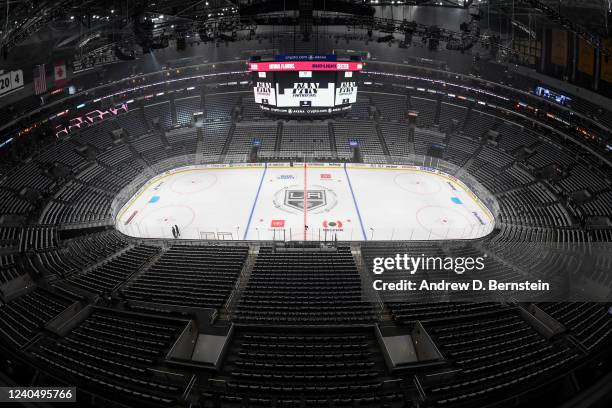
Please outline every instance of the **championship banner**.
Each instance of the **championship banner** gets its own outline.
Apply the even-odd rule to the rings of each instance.
[[[552,64],[563,66],[567,66],[568,42],[568,35],[567,31],[556,30],[552,30],[551,49],[551,55],[550,59]]]
[[[609,83],[612,83],[612,55],[607,56],[601,55],[601,62],[600,79]],[[603,44],[606,49],[612,54],[612,39],[607,39],[609,40],[604,40]]]
[[[594,48],[588,42],[581,38],[578,44],[578,54],[577,69],[584,73],[592,76],[594,72],[594,55],[595,57]]]
[[[60,87],[65,87],[67,75],[66,74],[66,66],[64,61],[57,61],[55,62],[54,71],[54,77],[55,87],[61,88]]]

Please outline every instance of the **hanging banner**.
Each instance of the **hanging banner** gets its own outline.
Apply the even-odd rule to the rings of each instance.
[[[601,80],[612,84],[612,39],[608,39],[603,42],[605,48],[609,51],[610,55],[606,56],[602,55],[601,58],[601,65],[600,76]]]
[[[584,39],[580,38],[578,44],[578,57],[577,68],[579,71],[592,76],[594,72],[594,55],[595,55],[593,46],[586,42]]]
[[[563,66],[567,66],[568,42],[568,34],[566,31],[556,30],[552,30],[551,43],[551,55],[550,59],[551,63],[556,65]]]

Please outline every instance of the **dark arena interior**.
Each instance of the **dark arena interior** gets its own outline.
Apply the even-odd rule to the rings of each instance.
[[[280,0],[113,0],[0,0],[0,406],[159,407],[319,407],[612,408],[612,14],[609,1],[488,0]]]

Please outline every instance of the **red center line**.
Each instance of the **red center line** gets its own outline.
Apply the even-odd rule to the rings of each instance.
[[[304,163],[304,182],[303,203],[303,208],[304,208],[303,212],[304,234],[304,241],[308,240],[307,239],[307,166],[305,161]]]

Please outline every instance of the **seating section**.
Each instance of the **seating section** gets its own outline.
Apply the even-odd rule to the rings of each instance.
[[[223,405],[242,404],[249,406],[301,406],[304,401],[308,401],[308,406],[364,407],[397,406],[410,407],[410,402],[402,406],[403,398],[396,387],[385,387],[383,383],[387,379],[383,359],[372,329],[324,330],[291,330],[239,329],[235,335],[220,378],[226,381],[227,387],[219,398]],[[205,393],[203,399],[211,399],[215,394]]]
[[[3,283],[8,282],[19,277],[19,276],[23,275],[22,269],[18,264],[20,258],[18,254],[9,253],[11,254],[0,255],[0,284]]]
[[[482,112],[473,110],[469,116],[469,120],[466,120],[463,130],[464,135],[469,138],[474,140],[478,140],[490,130],[491,130],[498,121],[497,117]]]
[[[601,216],[605,217],[610,215],[610,210],[612,207],[612,191],[606,191],[606,192],[599,194],[591,201],[585,203],[580,206],[586,216]]]
[[[227,154],[248,154],[256,142],[259,143],[260,151],[263,155],[272,155],[275,149],[275,143],[277,131],[277,122],[239,122],[235,128]]]
[[[470,139],[461,136],[457,136],[451,138],[445,149],[445,158],[446,160],[459,166],[462,166],[472,157],[479,147],[479,144]]]
[[[190,246],[174,245],[143,273],[129,283],[129,285],[123,292],[126,299],[158,303],[162,305],[172,305],[205,308],[221,308],[227,300],[243,267],[248,250],[246,246],[240,247],[218,246]]]
[[[22,347],[32,340],[44,327],[47,323],[69,306],[72,302],[60,295],[41,289],[36,289],[6,304],[0,304],[0,333],[3,340],[7,340],[15,346]]]
[[[343,158],[347,159],[352,157],[351,146],[351,142],[356,142],[359,146],[363,155],[385,155],[377,135],[377,131],[374,125],[371,121],[366,122],[344,121],[336,121],[333,125],[337,150],[339,158]]]
[[[25,187],[36,190],[42,193],[50,193],[56,184],[54,180],[44,174],[38,164],[34,162],[30,162],[19,168],[19,171],[14,171],[6,177],[3,184],[0,180],[0,186],[16,190],[19,190]]]
[[[53,276],[65,278],[78,273],[94,263],[105,260],[110,256],[127,247],[128,243],[117,231],[109,231],[90,235],[82,238],[70,240],[63,242],[61,247],[48,250],[35,252],[29,255],[30,267],[41,276]]]
[[[461,130],[464,124],[465,119],[467,112],[467,108],[463,106],[460,106],[442,101],[441,106],[439,122],[439,128],[441,132],[446,133],[450,132],[453,125],[453,119],[457,122],[454,128],[455,132]]]
[[[206,115],[206,119],[212,121],[227,121],[232,119],[232,114],[234,109],[237,105],[242,95],[238,92],[233,94],[206,94],[204,103]]]
[[[498,197],[498,202],[500,206],[500,217],[504,222],[514,224],[523,224],[535,226],[559,226],[564,227],[573,225],[571,216],[565,207],[558,203],[543,204],[534,191],[527,188],[521,188]]]
[[[50,248],[54,248],[58,246],[59,239],[56,227],[46,226],[31,226],[24,229],[20,243],[20,251],[36,250],[44,250]]]
[[[46,341],[36,347],[32,353],[39,362],[45,364],[52,371],[76,384],[83,384],[106,398],[125,398],[141,405],[171,405],[177,401],[186,386],[180,381],[174,381],[170,378],[178,376],[155,377],[151,369],[161,363],[172,345],[185,326],[186,321],[165,319],[141,314],[134,314],[99,308],[95,308],[90,316],[65,338],[57,342]]]
[[[110,167],[116,166],[116,165],[132,158],[133,155],[129,148],[126,144],[121,144],[97,156],[97,159],[104,164]]]
[[[437,101],[433,100],[416,97],[410,97],[410,102],[412,110],[419,112],[416,121],[417,126],[422,127],[431,127],[434,123],[437,105]]]
[[[270,247],[261,247],[246,289],[240,300],[235,320],[254,322],[262,324],[326,324],[363,323],[371,321],[374,317],[372,305],[362,300],[360,278],[349,247],[341,247],[336,250],[276,250]]]
[[[375,93],[371,93],[370,95],[372,103],[376,106],[380,114],[379,120],[385,122],[392,121],[396,122],[404,119],[407,111],[406,96],[390,95]]]
[[[229,135],[231,124],[230,122],[222,122],[218,123],[209,123],[203,128],[204,136],[203,149],[202,153],[205,155],[211,155],[216,156],[220,155],[227,139]]]
[[[166,138],[172,149],[168,157],[178,156],[196,153],[198,142],[198,134],[196,129],[192,128],[179,128],[166,132]]]
[[[371,102],[369,97],[364,95],[357,95],[357,101],[351,107],[348,113],[346,114],[347,118],[358,120],[366,120],[370,118],[370,112]]]
[[[606,181],[606,176],[600,172],[600,170],[593,168],[589,168],[582,164],[576,164],[571,169],[566,177],[558,181],[559,186],[564,190],[568,192],[572,192],[581,190],[588,189],[592,192],[596,192],[604,190],[610,187],[611,180]],[[592,176],[596,174],[596,178]]]
[[[12,214],[16,215],[21,214],[28,214],[33,208],[32,204],[31,204],[25,200],[20,198],[15,194],[13,192],[4,190],[0,188],[0,213],[5,214]]]
[[[37,156],[35,160],[45,163],[59,163],[69,168],[75,168],[84,162],[84,158],[75,152],[75,145],[67,141],[65,142],[61,142],[51,147]]]
[[[253,95],[242,97],[241,114],[244,120],[257,120],[262,119],[265,117],[263,112],[260,106],[256,103]]]
[[[55,196],[43,211],[40,220],[41,224],[67,224],[81,222],[89,222],[106,220],[110,220],[110,205],[113,198],[112,194],[100,191],[76,182],[68,182]]]
[[[131,248],[99,266],[87,272],[68,279],[67,283],[72,286],[78,287],[86,291],[97,294],[102,294],[109,293],[116,289],[132,275],[136,272],[156,254],[159,252],[159,248],[145,245],[140,245]]]
[[[140,109],[130,110],[128,113],[123,114],[116,117],[117,124],[127,132],[129,136],[133,137],[137,137],[143,134],[148,132],[148,128],[146,123],[144,121],[143,114]]]
[[[151,134],[140,138],[137,140],[131,142],[132,147],[136,150],[149,165],[151,165],[167,158],[168,156],[164,142],[159,134]]]
[[[115,129],[111,120],[106,120],[82,129],[73,138],[73,142],[82,145],[90,145],[101,151],[105,150],[107,148],[112,144],[111,131]],[[136,133],[137,134],[141,133],[139,129]]]
[[[0,248],[13,247],[19,244],[19,242],[21,235],[22,229],[19,227],[4,226],[0,226]]]
[[[517,125],[509,122],[504,122],[495,129],[499,133],[498,146],[502,149],[508,152],[516,151],[518,149],[524,147],[528,148],[537,143],[537,139],[534,135]]]
[[[173,126],[171,113],[170,108],[170,103],[171,102],[167,101],[145,106],[144,111],[148,124],[150,129],[155,129],[154,120],[158,122],[160,129],[168,129]]]
[[[280,150],[281,157],[287,157],[293,152],[308,152],[310,153],[319,152],[323,155],[331,150],[329,135],[329,128],[326,122],[319,123],[315,122],[299,123],[301,122],[292,121],[283,125],[282,130],[282,136]]]
[[[380,125],[381,132],[391,156],[406,156],[414,152],[414,148],[411,142],[412,138],[409,131],[407,124],[401,124],[382,122]]]
[[[536,147],[536,152],[528,158],[528,163],[537,168],[542,168],[554,164],[558,164],[564,166],[568,166],[572,164],[573,160],[570,156],[566,154],[559,148],[549,143],[545,143]]]
[[[432,130],[422,129],[415,129],[414,136],[414,148],[416,153],[423,155],[428,155],[430,147],[433,145],[443,146],[445,138],[445,135],[436,131]]]
[[[454,321],[439,321],[435,323],[426,324],[426,328],[444,356],[452,362],[459,371],[430,384],[424,379],[424,390],[428,400],[437,406],[452,406],[463,403],[470,403],[474,406],[486,406],[490,402],[498,402],[503,398],[513,396],[516,390],[524,390],[560,373],[576,360],[578,356],[575,350],[561,344],[557,345],[549,343],[537,332],[520,318],[514,310],[502,310],[495,313],[475,319],[465,319]]]
[[[588,350],[593,350],[599,347],[608,346],[612,340],[612,316],[608,311],[610,305],[599,303],[578,303],[568,302],[566,303],[550,303],[538,304],[538,306],[563,325],[568,331],[573,336]]]
[[[192,97],[177,99],[175,100],[175,104],[177,120],[177,125],[184,126],[189,125],[192,121],[194,113],[202,111],[201,106],[201,100],[200,96],[192,96]]]

